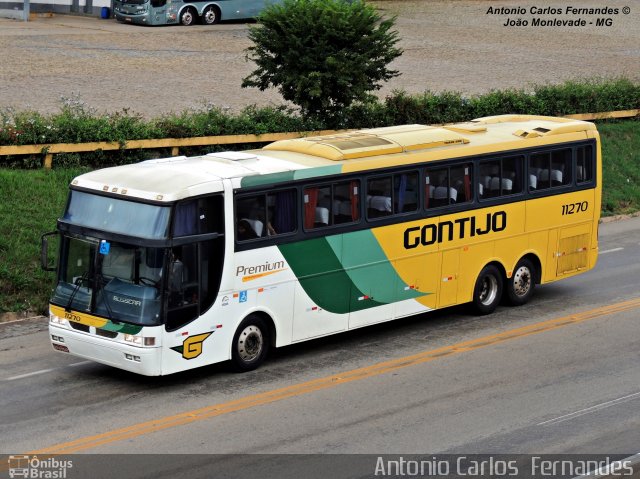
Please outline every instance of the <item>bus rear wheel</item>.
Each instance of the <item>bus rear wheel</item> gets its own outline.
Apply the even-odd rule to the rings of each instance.
[[[186,8],[180,15],[180,23],[184,26],[190,26],[194,24],[195,23],[196,15],[195,11],[191,8]]]
[[[260,366],[266,357],[269,347],[269,330],[264,320],[260,317],[256,315],[250,315],[241,322],[234,336],[232,346],[232,363],[236,371],[241,372],[245,372],[255,369]]]
[[[220,23],[220,14],[218,10],[215,6],[210,6],[205,9],[203,13],[202,18],[203,23],[207,25],[212,25]]]
[[[472,303],[474,309],[477,314],[484,315],[492,313],[498,305],[501,299],[503,287],[503,280],[502,275],[496,266],[492,265],[488,265],[483,268],[478,277],[475,284]]]
[[[535,267],[531,261],[526,258],[522,258],[518,263],[515,268],[511,278],[507,280],[507,288],[506,288],[509,304],[516,306],[523,305],[530,299],[533,294],[535,285],[535,276],[536,274]]]

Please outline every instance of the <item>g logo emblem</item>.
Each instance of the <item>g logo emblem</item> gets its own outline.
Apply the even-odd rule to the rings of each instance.
[[[182,346],[173,347],[172,349],[182,354],[183,358],[188,360],[193,359],[201,355],[202,351],[203,343],[212,333],[210,332],[197,335],[191,336],[185,339]]]

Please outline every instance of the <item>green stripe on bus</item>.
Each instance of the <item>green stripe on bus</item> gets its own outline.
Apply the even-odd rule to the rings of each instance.
[[[398,274],[370,229],[355,232],[326,238],[334,251],[343,251],[341,262],[342,266],[356,287],[367,295],[382,303],[391,303],[403,300],[416,298],[426,294],[410,288]]]
[[[278,246],[281,252],[299,281],[301,286],[312,300],[320,307],[331,313],[344,314],[385,304],[374,300],[358,301],[358,298],[363,298],[366,294],[357,288],[343,268],[339,259],[325,238],[320,238]]]
[[[105,325],[98,329],[101,329],[112,332],[116,332],[124,334],[129,334],[133,335],[138,334],[142,330],[142,326],[135,325],[123,323],[115,324],[110,321],[108,321]]]
[[[241,182],[241,187],[243,188],[263,185],[284,182],[291,182],[294,178],[294,171],[287,171],[285,172],[273,173],[269,174],[248,176],[242,177]]]
[[[245,188],[264,185],[270,185],[278,183],[284,183],[298,180],[337,174],[341,173],[342,169],[342,165],[331,165],[319,167],[305,168],[297,170],[273,173],[246,176],[241,179],[241,187]]]

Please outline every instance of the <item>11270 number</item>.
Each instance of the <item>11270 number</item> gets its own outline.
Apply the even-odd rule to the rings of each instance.
[[[574,214],[580,212],[584,212],[588,210],[588,204],[587,200],[582,202],[572,203],[570,204],[562,205],[562,215],[569,215]]]

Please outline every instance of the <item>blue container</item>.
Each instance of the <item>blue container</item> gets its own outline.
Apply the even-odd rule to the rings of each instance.
[[[111,12],[109,7],[102,7],[101,10],[101,18],[104,19],[109,19],[110,17]]]

